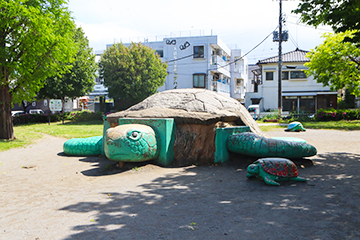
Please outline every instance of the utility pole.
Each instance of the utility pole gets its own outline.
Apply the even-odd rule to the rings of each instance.
[[[282,0],[279,0],[279,32],[275,31],[274,30],[273,37],[273,41],[275,42],[279,42],[278,64],[278,101],[279,119],[279,123],[281,123],[282,100],[282,42],[288,40],[288,31],[283,31],[282,28],[283,21],[282,8]]]
[[[282,101],[282,20],[283,22],[282,13],[282,0],[279,0],[279,52],[278,59],[279,57],[278,66],[278,101],[279,119],[279,124],[281,123],[281,119]]]

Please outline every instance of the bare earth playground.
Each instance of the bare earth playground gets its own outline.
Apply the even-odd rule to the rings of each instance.
[[[305,183],[297,182],[283,182],[280,187],[272,187],[259,180],[246,178],[246,167],[253,159],[236,159],[220,166],[161,167],[151,162],[132,164],[125,164],[123,169],[114,168],[114,162],[102,157],[70,157],[62,155],[62,147],[66,139],[45,136],[35,144],[22,149],[14,149],[0,153],[0,214],[0,239],[325,239],[360,239],[360,210],[359,206],[360,192],[359,174],[360,168],[360,131],[316,130],[309,129],[305,132],[291,133],[280,130],[266,133],[272,137],[300,137],[317,148],[319,154],[304,161],[296,162],[299,168],[300,176],[309,180]]]

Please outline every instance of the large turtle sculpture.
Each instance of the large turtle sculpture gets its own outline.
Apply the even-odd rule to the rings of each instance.
[[[283,158],[262,158],[249,165],[247,169],[247,176],[248,178],[252,177],[256,177],[264,180],[265,183],[269,185],[279,186],[279,181],[292,181],[303,182],[308,180],[298,177],[298,169],[296,165],[291,161],[287,159]]]
[[[192,164],[205,165],[228,160],[229,148],[232,152],[254,156],[280,157],[294,157],[299,158],[311,156],[316,154],[316,149],[311,145],[303,142],[274,139],[269,140],[260,129],[246,108],[234,99],[209,90],[199,89],[177,89],[162,92],[152,95],[140,103],[131,107],[127,110],[107,115],[102,138],[82,139],[71,139],[64,143],[64,153],[71,155],[103,155],[112,160],[122,162],[139,162],[154,159],[161,165],[187,165]],[[89,149],[93,149],[93,154],[89,154]],[[254,134],[252,136],[244,135],[250,133]],[[243,146],[247,146],[245,152]]]

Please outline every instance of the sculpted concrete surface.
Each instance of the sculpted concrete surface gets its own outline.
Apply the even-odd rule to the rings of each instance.
[[[46,136],[35,144],[21,149],[15,149],[0,153],[0,239],[208,239],[360,239],[359,199],[360,195],[360,131],[307,130],[306,132],[294,133],[281,130],[265,133],[273,137],[296,137],[303,138],[318,149],[318,154],[307,161],[295,161],[299,169],[300,176],[307,179],[307,182],[283,182],[277,187],[268,186],[261,180],[246,178],[246,168],[254,159],[235,159],[230,163],[220,166],[214,166],[167,168],[160,167],[150,162],[125,164],[124,169],[117,169],[114,162],[101,157],[67,157],[62,154],[62,146],[66,139]]]

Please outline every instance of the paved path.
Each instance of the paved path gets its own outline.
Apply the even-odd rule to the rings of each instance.
[[[303,138],[318,148],[318,154],[311,160],[297,162],[300,168],[300,176],[308,179],[307,183],[284,183],[279,187],[268,186],[259,180],[246,178],[246,167],[252,160],[242,158],[221,166],[165,168],[149,163],[142,165],[125,165],[125,169],[120,170],[113,168],[113,162],[100,157],[68,157],[61,155],[64,139],[47,136],[34,145],[21,149],[15,149],[0,153],[0,239],[170,239],[318,239],[322,240],[337,239],[360,239],[360,212],[359,208],[360,190],[360,131],[309,130],[302,133],[289,133],[279,130],[267,134],[271,136],[291,136]]]

